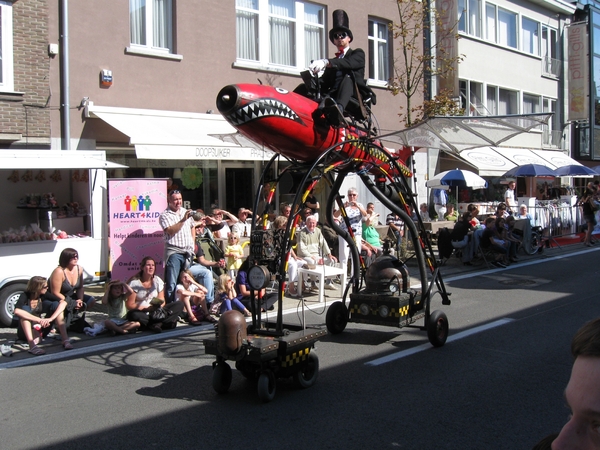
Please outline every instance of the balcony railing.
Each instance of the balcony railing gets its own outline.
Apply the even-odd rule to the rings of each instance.
[[[560,77],[560,73],[562,65],[561,61],[547,56],[542,59],[542,73],[545,75],[549,75],[557,78]]]
[[[542,146],[548,148],[553,148],[562,149],[562,131],[558,130],[554,130],[542,129]]]

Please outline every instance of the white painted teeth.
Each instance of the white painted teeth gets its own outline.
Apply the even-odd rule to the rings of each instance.
[[[299,116],[285,104],[275,99],[260,99],[245,106],[230,114],[228,119],[237,126],[259,118],[270,116],[275,116],[282,117],[301,123]]]

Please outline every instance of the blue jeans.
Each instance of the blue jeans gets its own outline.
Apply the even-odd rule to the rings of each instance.
[[[181,271],[185,266],[186,259],[184,254],[178,253],[170,255],[165,268],[165,302],[170,303],[175,301],[175,292],[178,278]]]
[[[396,238],[397,242],[396,243],[396,250],[399,251],[400,251],[402,239],[402,237],[399,231],[393,230],[392,231],[393,233]]]
[[[213,303],[214,299],[214,282],[213,277],[212,270],[206,267],[201,264],[193,264],[189,269],[193,276],[195,280],[207,289],[206,300],[207,304]]]

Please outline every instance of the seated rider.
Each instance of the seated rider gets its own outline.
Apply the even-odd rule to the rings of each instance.
[[[333,26],[329,33],[330,40],[339,50],[333,58],[316,60],[310,64],[309,71],[313,78],[303,76],[307,86],[300,86],[295,92],[310,96],[317,92],[317,82],[314,77],[320,77],[320,93],[326,96],[320,107],[331,126],[337,126],[345,122],[343,115],[349,102],[352,97],[357,98],[356,88],[374,99],[374,95],[364,80],[365,60],[365,53],[361,48],[353,49],[349,48],[354,36],[349,28],[349,20],[345,11],[336,9],[333,13]]]

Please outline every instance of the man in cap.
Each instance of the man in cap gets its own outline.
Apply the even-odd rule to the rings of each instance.
[[[364,80],[365,54],[361,48],[351,49],[350,44],[354,38],[349,27],[349,20],[345,11],[336,9],[333,13],[333,26],[329,33],[330,41],[339,49],[334,58],[315,60],[310,64],[309,69],[315,76],[321,76],[321,93],[327,95],[320,106],[330,124],[336,126],[344,122],[343,113],[351,98],[357,96],[356,89],[370,91]]]

